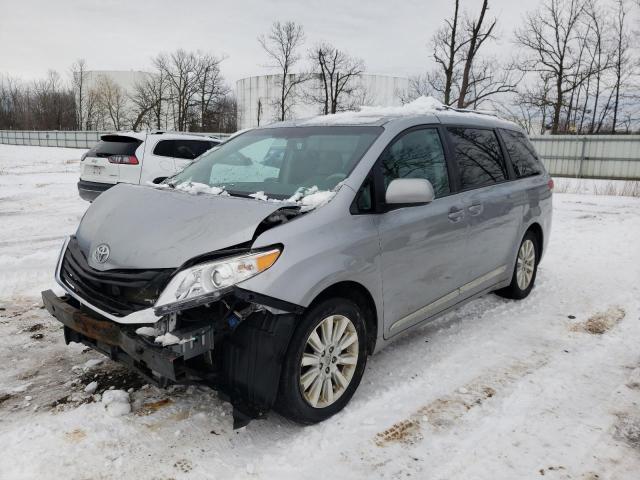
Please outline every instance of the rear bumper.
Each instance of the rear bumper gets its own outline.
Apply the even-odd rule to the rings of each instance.
[[[78,189],[80,197],[84,200],[91,202],[96,198],[103,192],[116,185],[116,184],[103,183],[97,182],[92,182],[80,179],[78,183]]]
[[[59,321],[64,325],[65,343],[75,342],[84,344],[99,351],[114,360],[128,365],[137,371],[151,382],[158,384],[166,384],[168,380],[174,382],[187,380],[188,374],[184,364],[184,356],[167,348],[153,346],[134,333],[130,332],[113,322],[97,319],[70,304],[65,297],[59,298],[50,290],[42,292],[42,297],[45,308]]]

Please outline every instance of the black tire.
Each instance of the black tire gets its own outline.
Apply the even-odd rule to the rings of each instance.
[[[298,423],[305,424],[312,424],[320,422],[328,418],[342,410],[352,397],[360,382],[366,365],[367,356],[366,337],[366,326],[362,311],[353,301],[343,298],[330,298],[317,304],[302,316],[301,321],[293,335],[284,360],[280,381],[278,398],[274,408],[282,415]],[[304,398],[300,384],[302,355],[308,347],[307,340],[313,331],[319,326],[322,321],[332,315],[343,315],[352,322],[358,337],[358,359],[350,382],[342,394],[332,403],[322,408],[315,408]]]
[[[532,275],[528,285],[524,289],[519,286],[517,277],[518,267],[518,260],[516,260],[512,276],[511,283],[506,287],[496,291],[496,294],[505,298],[518,300],[526,298],[530,293],[533,288],[535,283],[540,256],[539,254],[540,248],[536,235],[531,231],[527,231],[520,244],[518,250],[518,254],[526,241],[531,241],[533,244],[533,248],[535,256]]]

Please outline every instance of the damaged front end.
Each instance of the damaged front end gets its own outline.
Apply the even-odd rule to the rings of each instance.
[[[149,271],[127,270],[98,271],[89,266],[75,239],[71,237],[63,249],[56,273],[56,279],[67,292],[61,298],[50,290],[42,293],[43,302],[48,311],[64,325],[65,342],[80,342],[134,369],[149,381],[160,386],[171,384],[203,383],[219,391],[234,406],[234,427],[244,426],[251,418],[261,418],[273,405],[277,396],[282,362],[298,316],[304,310],[300,306],[245,290],[236,285],[245,276],[257,273],[250,268],[268,268],[278,248],[256,252],[242,246],[197,259],[178,269]]]

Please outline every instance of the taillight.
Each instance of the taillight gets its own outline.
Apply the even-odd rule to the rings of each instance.
[[[554,188],[554,183],[553,179],[550,178],[548,181],[548,184],[547,184],[550,191],[552,191]]]
[[[139,163],[137,157],[134,155],[113,155],[108,157],[108,160],[110,163],[119,164],[138,165]]]

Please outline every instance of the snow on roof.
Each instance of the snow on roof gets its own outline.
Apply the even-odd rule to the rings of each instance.
[[[106,136],[122,136],[135,138],[144,141],[148,135],[162,135],[163,138],[172,139],[199,140],[213,140],[221,142],[221,139],[207,134],[196,134],[188,132],[177,132],[171,131],[167,132],[161,131],[150,131],[152,132],[142,131],[138,132],[134,131],[115,131],[117,132],[103,134],[101,137]]]
[[[351,111],[338,113],[330,115],[323,115],[295,121],[294,124],[299,126],[308,125],[342,125],[365,124],[374,124],[383,122],[383,120],[392,118],[425,115],[438,115],[446,112],[449,115],[460,115],[467,119],[471,116],[480,117],[485,119],[489,116],[494,116],[489,112],[457,109],[443,104],[433,97],[422,96],[410,102],[400,106],[362,106],[359,111]]]

